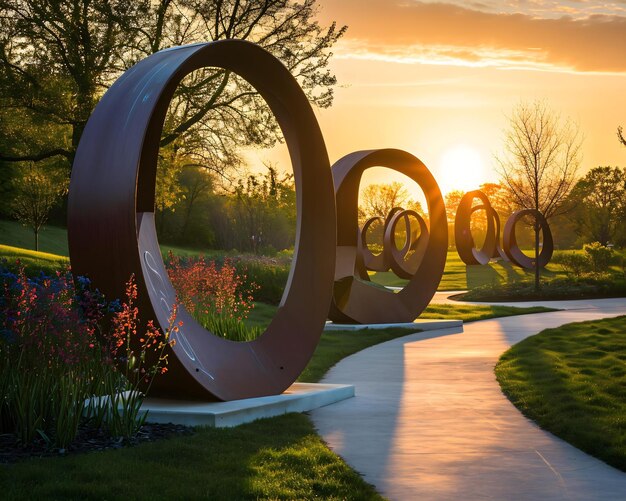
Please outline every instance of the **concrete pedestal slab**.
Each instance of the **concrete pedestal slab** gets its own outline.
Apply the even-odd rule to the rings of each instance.
[[[342,330],[352,330],[375,329],[397,328],[412,329],[415,331],[425,331],[461,327],[463,324],[462,320],[447,320],[425,319],[416,319],[415,321],[406,323],[363,324],[336,324],[332,322],[327,322],[324,329],[325,331]]]
[[[283,393],[278,395],[245,399],[226,402],[205,402],[187,401],[153,398],[145,398],[141,411],[148,411],[148,422],[171,423],[191,426],[230,427],[253,421],[257,419],[271,417],[292,412],[304,412],[319,408],[355,396],[354,385],[334,384],[295,383]]]

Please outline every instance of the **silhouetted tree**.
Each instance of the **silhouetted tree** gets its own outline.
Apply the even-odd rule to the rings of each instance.
[[[144,57],[167,47],[192,43],[236,38],[255,42],[277,56],[295,76],[312,102],[321,107],[331,106],[336,79],[327,67],[331,54],[329,50],[346,29],[335,26],[321,27],[316,20],[317,0],[49,0],[0,0],[0,120],[8,126],[0,128],[6,146],[0,153],[0,161],[36,161],[59,156],[71,163],[87,120],[95,104],[106,88],[125,70]],[[270,146],[281,138],[278,127],[263,100],[246,82],[226,70],[204,69],[193,73],[182,82],[171,104],[162,139],[162,147],[176,141],[185,156],[194,155],[209,168],[220,171],[239,161],[237,150],[240,146]],[[40,140],[36,129],[57,131]]]
[[[548,219],[564,212],[564,204],[574,184],[576,173],[581,161],[582,138],[577,125],[568,119],[564,120],[543,102],[537,101],[532,103],[521,103],[515,107],[509,118],[509,126],[504,135],[504,153],[496,158],[502,183],[507,189],[514,207],[538,210]],[[539,255],[540,236],[540,227],[536,220],[533,224],[535,239],[535,261]],[[535,265],[535,287],[538,291],[540,285],[540,269]]]
[[[360,194],[359,213],[359,217],[361,224],[366,220],[372,217],[380,216],[385,218],[390,211],[395,207],[414,210],[419,214],[424,215],[420,202],[413,200],[409,192],[401,182],[394,182],[387,184],[370,184],[363,189]]]

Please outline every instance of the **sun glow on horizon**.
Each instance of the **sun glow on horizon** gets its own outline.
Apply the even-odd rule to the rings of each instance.
[[[469,191],[475,189],[487,181],[487,169],[481,154],[474,148],[470,146],[462,144],[458,144],[446,150],[440,158],[438,172],[436,176],[439,182],[441,191],[445,194],[451,191],[456,190]]]

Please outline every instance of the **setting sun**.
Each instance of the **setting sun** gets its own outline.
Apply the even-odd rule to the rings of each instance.
[[[440,160],[437,178],[439,182],[442,192],[446,193],[453,190],[460,190],[467,191],[478,188],[480,184],[486,182],[487,171],[484,160],[479,152],[475,149],[466,145],[455,145],[443,153]]]

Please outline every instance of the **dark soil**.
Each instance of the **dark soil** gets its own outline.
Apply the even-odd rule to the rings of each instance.
[[[100,451],[132,446],[146,442],[150,442],[174,436],[194,434],[193,428],[181,425],[169,424],[145,423],[134,438],[126,440],[121,437],[117,438],[112,437],[102,430],[88,425],[82,425],[74,442],[67,449],[61,449],[49,446],[43,438],[39,438],[32,444],[26,447],[22,447],[17,436],[13,434],[0,434],[0,464],[12,463],[31,458],[54,457],[64,456],[96,451]]]

